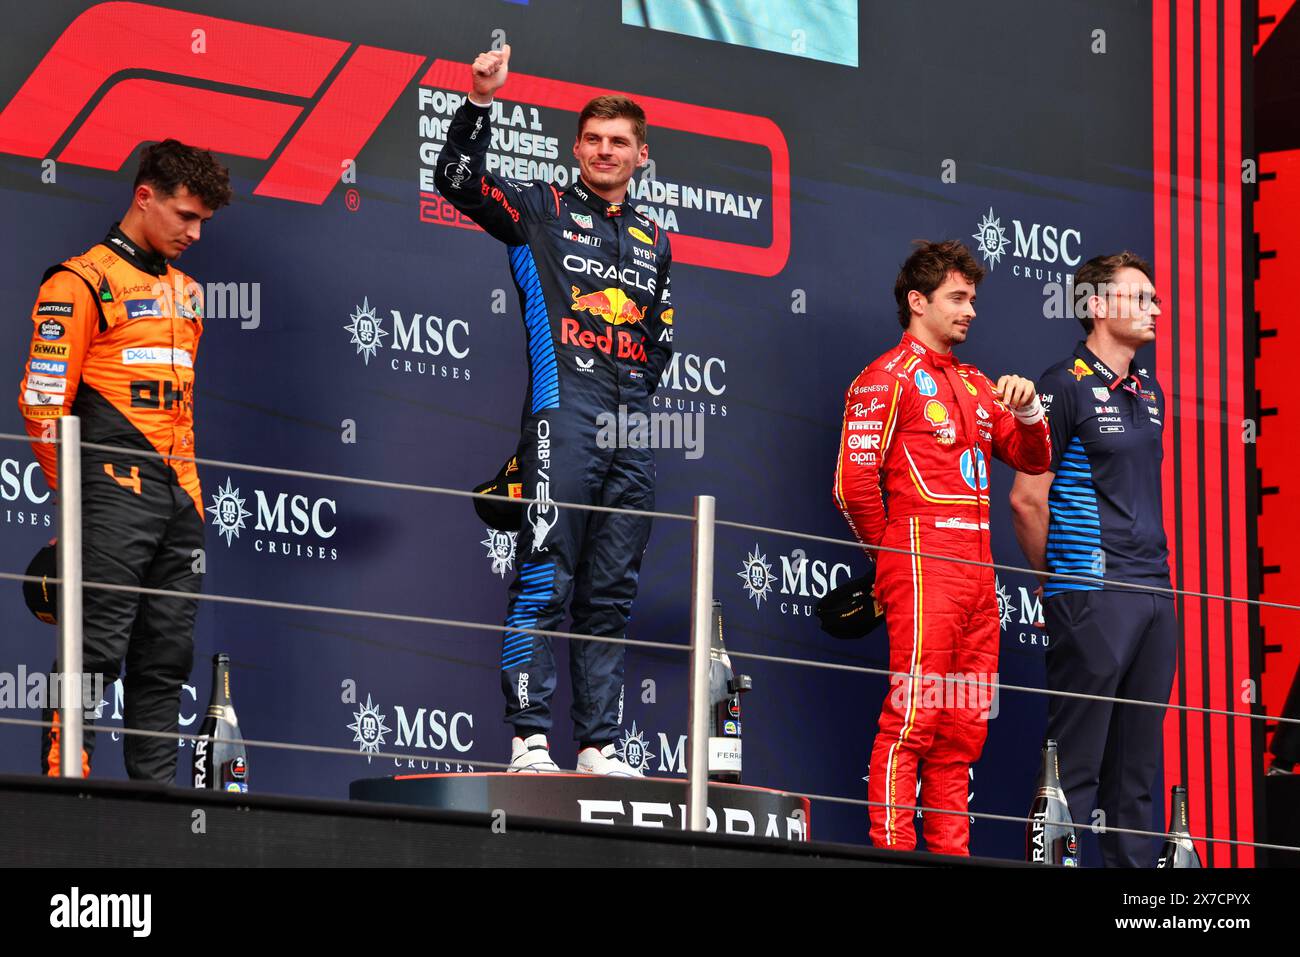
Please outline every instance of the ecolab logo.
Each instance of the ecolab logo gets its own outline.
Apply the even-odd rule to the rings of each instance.
[[[1081,263],[1082,236],[1078,229],[1050,224],[1031,223],[1027,225],[1019,219],[1012,219],[1013,239],[1009,238],[1001,220],[990,207],[979,223],[972,237],[976,240],[978,249],[991,270],[997,266],[1005,254],[1008,245],[1014,245],[1011,254],[1013,259],[1050,265],[1059,264],[1072,267]],[[1013,274],[1028,277],[1033,268],[1018,263],[1013,268]],[[1051,278],[1050,271],[1035,270],[1045,275],[1031,278]]]

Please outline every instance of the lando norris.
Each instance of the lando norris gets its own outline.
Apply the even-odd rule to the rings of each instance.
[[[514,727],[510,771],[556,772],[548,741],[556,673],[550,639],[514,629],[557,630],[570,599],[573,633],[622,639],[637,590],[640,565],[650,532],[650,519],[639,515],[555,507],[552,500],[647,511],[654,508],[655,464],[651,448],[601,448],[597,418],[604,413],[648,413],[652,393],[671,354],[670,250],[667,236],[626,202],[629,178],[648,159],[644,111],[627,97],[598,96],[581,111],[573,152],[582,177],[564,188],[547,182],[504,180],[486,172],[493,96],[508,78],[510,46],[478,55],[472,66],[472,94],[454,115],[436,173],[436,185],[447,200],[506,246],[522,309],[529,371],[518,450],[524,497],[541,500],[529,506],[520,530],[521,565],[510,592],[500,668],[508,723]],[[572,641],[569,648],[578,772],[641,776],[617,755],[614,743],[622,723],[624,647],[610,642]]]
[[[122,748],[129,778],[173,784],[178,753],[175,743],[182,686],[191,673],[196,600],[176,595],[199,592],[201,577],[194,569],[194,553],[203,546],[203,520],[193,423],[194,366],[203,326],[202,289],[171,263],[199,238],[204,224],[232,198],[228,172],[209,152],[169,139],[143,149],[129,209],[101,243],[46,270],[32,313],[33,330],[18,403],[50,489],[79,477],[58,475],[55,446],[42,441],[62,415],[80,416],[82,441],[112,448],[83,449],[81,473],[83,570],[87,582],[161,590],[165,595],[86,587],[84,595],[84,670],[113,682],[124,667],[125,727],[169,736],[126,735]],[[42,771],[57,776],[60,764],[60,734],[56,710],[43,710]],[[81,762],[83,775],[89,776],[95,738],[88,721]]]

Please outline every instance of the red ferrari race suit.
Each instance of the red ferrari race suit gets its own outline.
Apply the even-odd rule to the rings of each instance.
[[[924,815],[926,845],[932,852],[968,855],[968,768],[981,754],[993,689],[973,682],[994,682],[998,662],[1000,623],[993,569],[909,554],[942,555],[989,562],[989,453],[1018,470],[1037,475],[1050,467],[1049,428],[1036,398],[1031,407],[1014,414],[994,397],[992,383],[976,368],[930,349],[906,333],[899,345],[870,364],[848,388],[834,490],[836,502],[860,542],[908,552],[878,552],[874,594],[884,609],[890,646],[891,685],[881,712],[870,764],[871,837],[876,846],[907,850],[915,848],[913,820],[918,762],[921,774],[920,806],[961,812]],[[966,680],[946,683],[945,678],[959,675]]]

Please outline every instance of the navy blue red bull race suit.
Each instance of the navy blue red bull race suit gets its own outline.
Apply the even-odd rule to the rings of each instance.
[[[650,398],[671,355],[672,311],[669,287],[670,251],[667,236],[628,205],[607,203],[578,180],[566,188],[545,182],[507,180],[487,172],[491,109],[467,101],[455,112],[436,172],[436,185],[447,200],[508,248],[510,266],[522,308],[529,375],[518,451],[525,498],[644,510],[654,508],[655,464],[651,448],[604,448],[598,438],[602,414],[650,414]],[[531,504],[519,530],[519,571],[511,587],[501,661],[507,720],[521,737],[549,731],[556,672],[550,640],[510,629],[558,630],[571,598],[572,632],[621,639],[629,618],[651,522],[644,517]],[[622,722],[623,645],[574,641],[569,644],[575,739],[599,746],[614,741]]]

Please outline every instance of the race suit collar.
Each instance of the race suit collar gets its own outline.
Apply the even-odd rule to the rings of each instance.
[[[1124,384],[1131,382],[1135,384],[1138,392],[1144,388],[1141,378],[1129,368],[1127,375],[1121,376],[1109,367],[1088,348],[1085,341],[1080,341],[1077,346],[1074,355],[1092,368],[1095,373],[1104,381],[1111,392]]]
[[[125,235],[120,228],[120,222],[114,222],[103,242],[118,255],[142,271],[158,276],[166,275],[167,270],[167,260],[163,257],[140,249],[136,243]]]
[[[938,367],[954,367],[960,364],[952,352],[940,353],[926,346],[908,332],[904,332],[901,344],[902,348],[907,349]]]
[[[621,216],[627,208],[626,197],[624,203],[612,203],[605,200],[593,192],[589,186],[579,178],[573,182],[568,191],[576,197],[585,205],[602,216],[609,218]]]

